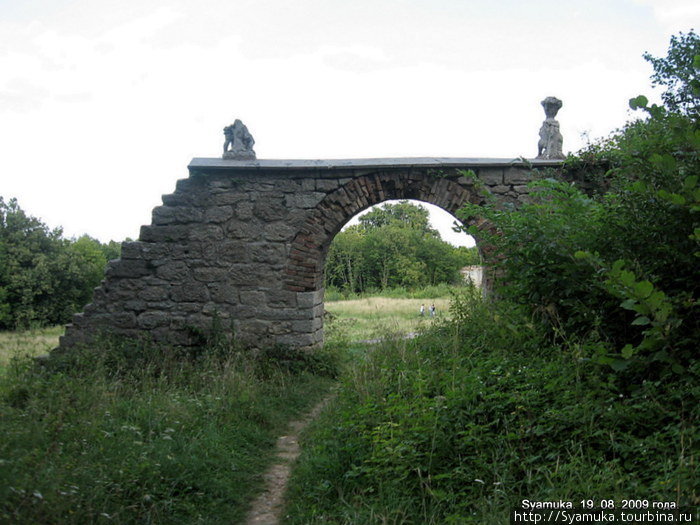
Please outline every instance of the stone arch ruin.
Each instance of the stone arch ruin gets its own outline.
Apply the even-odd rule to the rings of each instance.
[[[370,206],[392,199],[413,199],[432,203],[453,214],[466,202],[479,203],[483,200],[481,186],[502,201],[516,204],[528,198],[528,183],[538,169],[561,164],[550,160],[421,158],[311,161],[195,159],[189,164],[189,178],[178,181],[174,193],[163,196],[163,205],[153,209],[152,224],[141,228],[139,240],[123,243],[121,259],[109,263],[103,284],[95,290],[93,302],[72,320],[60,342],[61,349],[89,342],[102,333],[180,346],[194,345],[196,332],[210,329],[216,317],[244,343],[256,345],[279,344],[300,348],[312,348],[323,342],[323,271],[328,244],[350,218]],[[476,177],[465,175],[469,169]]]

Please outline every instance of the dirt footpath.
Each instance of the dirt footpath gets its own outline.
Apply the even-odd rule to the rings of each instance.
[[[281,514],[283,510],[284,496],[293,465],[300,453],[300,448],[298,442],[299,436],[306,426],[317,417],[320,412],[334,395],[329,394],[301,419],[290,423],[287,435],[280,436],[277,441],[275,461],[263,476],[265,483],[264,491],[254,501],[245,521],[246,525],[276,525],[280,522]]]

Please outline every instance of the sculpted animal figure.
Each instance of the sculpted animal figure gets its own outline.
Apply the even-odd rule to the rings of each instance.
[[[253,149],[255,142],[251,134],[241,120],[236,119],[233,124],[224,128],[225,143],[223,149],[223,158],[227,159],[244,160],[254,160],[256,155]]]

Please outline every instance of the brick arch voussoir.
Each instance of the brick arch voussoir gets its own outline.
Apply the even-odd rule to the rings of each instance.
[[[431,203],[444,209],[453,215],[465,202],[476,202],[477,198],[474,193],[453,181],[445,178],[438,179],[423,177],[416,179],[406,175],[379,172],[357,177],[330,193],[320,202],[307,219],[291,243],[290,253],[285,270],[285,289],[300,292],[316,291],[322,287],[325,251],[333,238],[350,218],[370,206],[392,199],[413,199]]]

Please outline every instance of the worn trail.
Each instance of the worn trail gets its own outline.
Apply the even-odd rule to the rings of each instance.
[[[300,453],[299,436],[306,426],[313,421],[332,398],[334,394],[329,394],[301,419],[291,422],[287,434],[279,437],[276,446],[276,457],[273,464],[264,475],[265,486],[263,491],[254,501],[245,521],[246,525],[275,525],[279,524],[284,505],[284,496],[293,465]]]

